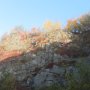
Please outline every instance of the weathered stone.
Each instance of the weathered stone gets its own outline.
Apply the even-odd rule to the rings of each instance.
[[[65,73],[65,69],[67,73],[69,73],[76,70],[73,69],[75,68],[73,67],[69,67],[68,65],[66,70],[64,66],[63,66],[61,62],[65,62],[68,63],[68,60],[65,61],[65,57],[64,59],[61,55],[57,54],[55,54],[53,50],[55,49],[49,46],[46,46],[44,49],[46,50],[42,50],[36,53],[37,54],[29,53],[25,54],[21,56],[13,58],[11,58],[5,62],[0,63],[0,73],[2,73],[2,71],[5,71],[13,74],[19,82],[21,82],[25,85],[29,87],[33,87],[37,89],[38,88],[45,86],[49,86],[55,83],[64,85],[65,81],[64,77]]]
[[[65,70],[63,67],[60,67],[56,65],[54,65],[50,72],[57,74],[63,74]]]

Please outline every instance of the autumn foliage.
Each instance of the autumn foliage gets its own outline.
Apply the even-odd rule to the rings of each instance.
[[[1,42],[0,43],[0,60],[15,56],[17,56],[24,52],[34,52],[40,48],[44,47],[46,45],[56,42],[61,42],[65,43],[68,42],[69,38],[67,33],[62,30],[61,29],[60,23],[59,22],[53,23],[50,21],[46,22],[45,22],[44,26],[42,27],[44,27],[44,31],[40,31],[40,29],[39,28],[35,28],[35,27],[30,30],[32,31],[28,31],[24,30],[25,29],[21,27],[17,27],[12,30],[9,34],[5,34],[2,38]],[[3,58],[1,57],[6,56]]]
[[[85,14],[87,15],[84,15],[78,18],[69,20],[67,21],[67,25],[63,28],[61,27],[61,23],[59,22],[54,23],[50,21],[46,21],[43,26],[42,28],[37,28],[35,27],[30,30],[30,32],[28,29],[28,31],[21,27],[17,27],[12,30],[11,31],[8,35],[7,32],[2,38],[0,44],[0,60],[6,59],[10,57],[21,55],[23,53],[31,52],[35,52],[39,50],[41,49],[39,48],[43,48],[47,45],[53,45],[53,43],[63,43],[63,45],[67,45],[68,43],[72,43],[68,46],[63,47],[65,48],[59,48],[56,52],[65,55],[63,54],[72,55],[72,54],[77,55],[75,54],[79,51],[80,54],[80,50],[83,51],[83,49],[87,51],[88,50],[89,50],[88,53],[90,50],[90,19],[90,14]],[[75,48],[76,48],[76,49],[72,49]],[[75,51],[77,50],[77,52]],[[70,49],[72,50],[69,50]]]

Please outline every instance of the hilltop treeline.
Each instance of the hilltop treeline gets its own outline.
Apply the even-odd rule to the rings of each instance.
[[[61,27],[61,23],[59,22],[54,23],[50,21],[45,22],[45,24],[40,28],[36,28],[36,27],[31,29],[31,31],[27,31],[22,27],[16,27],[8,34],[3,35],[3,36],[0,43],[0,54],[7,52],[16,51],[20,51],[20,53],[23,52],[27,52],[36,50],[38,48],[42,48],[46,45],[48,45],[55,42],[56,43],[58,44],[58,42],[60,47],[64,46],[67,47],[68,47],[69,51],[80,52],[80,53],[83,52],[82,55],[82,56],[84,55],[88,55],[90,51],[90,42],[89,38],[90,34],[90,13],[83,15],[77,18],[68,20],[67,23],[67,25],[63,28]]]

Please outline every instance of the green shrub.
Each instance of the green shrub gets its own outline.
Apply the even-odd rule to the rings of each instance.
[[[64,88],[56,84],[53,84],[53,85],[46,87],[44,87],[38,90],[66,90]]]
[[[47,87],[45,87],[39,90],[90,90],[90,66],[84,62],[82,63],[80,63],[76,65],[77,70],[78,70],[77,74],[75,73],[70,73],[66,74],[67,84],[65,88],[65,86],[63,87],[59,85],[54,85]]]
[[[13,77],[14,76],[9,73],[4,73],[0,81],[0,90],[16,90],[15,82],[15,78]]]
[[[65,90],[90,90],[90,67],[87,63],[83,62],[82,64],[82,62],[78,64],[77,63],[76,67],[78,71],[77,75],[74,73],[67,75],[68,85],[67,89]]]

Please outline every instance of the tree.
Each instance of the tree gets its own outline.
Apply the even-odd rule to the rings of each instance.
[[[78,46],[80,46],[78,47],[84,51],[84,52],[88,52],[89,54],[90,50],[90,13],[83,15],[76,19],[68,21],[68,22],[65,29],[67,30],[67,32],[71,33],[71,36],[72,42]]]
[[[4,48],[4,50],[8,51],[17,50],[23,50],[21,51],[26,50],[29,48],[30,42],[29,33],[27,33],[24,29],[20,27],[17,27],[15,28],[10,32],[12,33],[10,33],[5,37],[3,37],[5,38],[1,40],[1,46],[5,47]]]
[[[61,29],[61,23],[60,22],[56,22],[54,23],[51,21],[46,21],[43,26],[43,29],[44,27],[45,31],[50,32],[51,31],[52,32],[54,30]]]

